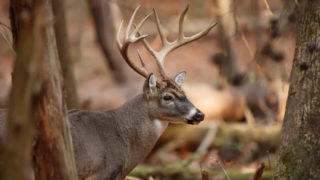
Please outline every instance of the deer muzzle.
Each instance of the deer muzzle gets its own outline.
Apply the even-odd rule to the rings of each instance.
[[[202,121],[204,120],[205,114],[199,110],[197,108],[197,112],[193,115],[191,119],[186,122],[189,124],[198,124]]]

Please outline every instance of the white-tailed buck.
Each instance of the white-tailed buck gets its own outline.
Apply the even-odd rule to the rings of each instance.
[[[187,98],[181,86],[184,81],[186,73],[184,72],[178,74],[173,78],[169,78],[164,71],[164,59],[168,53],[181,46],[205,36],[216,24],[212,24],[202,31],[190,37],[185,37],[183,31],[183,23],[188,7],[183,10],[180,16],[178,37],[176,41],[170,42],[166,39],[157,14],[155,10],[153,12],[155,18],[158,31],[164,48],[158,52],[153,50],[149,44],[145,39],[146,35],[142,35],[138,32],[151,13],[148,15],[132,29],[134,19],[139,7],[137,7],[134,12],[128,24],[123,40],[120,40],[120,32],[123,24],[122,22],[117,34],[117,44],[124,59],[131,68],[139,74],[146,78],[143,88],[143,92],[116,109],[99,111],[79,110],[73,110],[69,111],[69,117],[70,123],[77,169],[80,179],[90,178],[94,180],[111,179],[124,179],[127,174],[140,162],[147,156],[169,123],[178,123],[197,124],[204,119],[204,114],[193,105]],[[160,76],[156,78],[154,74],[148,72],[139,54],[140,59],[142,63],[142,68],[133,63],[128,56],[128,48],[130,44],[141,41],[155,59]],[[1,140],[3,141],[5,115],[3,112],[0,116],[0,129],[2,136]]]

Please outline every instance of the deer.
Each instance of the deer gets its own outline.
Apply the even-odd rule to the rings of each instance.
[[[134,11],[127,26],[123,40],[119,39],[123,23],[122,21],[117,32],[116,42],[120,52],[126,63],[137,73],[146,79],[143,86],[143,92],[137,95],[117,109],[96,111],[75,109],[68,112],[68,116],[70,123],[70,128],[77,171],[79,179],[86,179],[99,180],[103,179],[118,180],[124,179],[133,169],[140,162],[149,154],[157,141],[170,123],[179,123],[196,125],[204,120],[205,115],[188,100],[185,93],[181,87],[186,76],[186,72],[182,72],[171,78],[165,73],[164,62],[165,57],[171,52],[179,47],[196,40],[206,35],[217,23],[212,23],[206,28],[193,36],[185,37],[183,30],[183,22],[189,6],[182,11],[179,18],[179,29],[177,41],[169,42],[165,36],[156,10],[146,16],[135,26],[133,22],[140,7],[139,5]],[[144,63],[140,53],[138,52],[139,58],[142,65],[141,67],[134,63],[128,56],[128,48],[132,43],[142,42],[153,57],[156,63],[159,76],[156,77],[155,73],[149,72]],[[163,47],[160,51],[155,51],[150,45],[146,39],[147,35],[141,35],[139,31],[145,22],[153,13],[154,15],[157,28]],[[5,115],[2,114],[0,121],[0,131],[4,131],[4,124]]]

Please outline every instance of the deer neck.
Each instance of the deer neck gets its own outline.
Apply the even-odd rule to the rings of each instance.
[[[158,139],[159,138],[167,127],[168,126],[168,122],[157,118],[152,116],[152,115],[153,114],[148,111],[148,105],[149,107],[146,97],[142,94],[136,96],[132,99],[127,102],[121,107],[120,106],[119,110],[122,115],[124,115],[128,117],[122,119],[131,119],[125,123],[132,128],[137,129],[141,127],[139,126],[152,126],[152,128],[150,129],[146,129],[146,130],[154,132]],[[146,128],[142,128],[143,131]]]
[[[118,126],[121,133],[122,139],[125,145],[127,151],[126,156],[131,160],[127,162],[126,169],[127,171],[131,171],[134,166],[138,163],[142,161],[151,150],[168,125],[168,122],[162,121],[156,118],[151,116],[148,110],[148,103],[144,95],[142,93],[130,100],[117,110],[116,113],[122,118],[117,120]]]

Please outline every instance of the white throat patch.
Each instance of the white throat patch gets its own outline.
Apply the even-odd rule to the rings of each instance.
[[[154,120],[155,130],[156,132],[159,137],[163,134],[164,131],[167,127],[168,126],[168,122],[162,121],[158,119],[154,119],[153,122]]]

